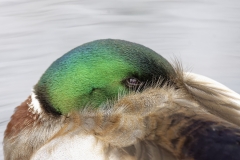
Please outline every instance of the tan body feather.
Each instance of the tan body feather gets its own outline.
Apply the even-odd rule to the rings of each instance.
[[[222,87],[218,87],[204,81],[200,81],[196,76],[191,76],[183,73],[180,69],[176,69],[177,77],[171,81],[175,82],[175,86],[152,87],[140,92],[124,96],[113,104],[109,104],[104,108],[97,109],[86,108],[80,111],[71,113],[67,116],[61,116],[56,118],[43,112],[41,116],[33,116],[31,111],[26,113],[20,112],[21,108],[26,111],[27,103],[25,102],[17,109],[11,120],[5,133],[4,144],[4,150],[5,160],[30,159],[39,159],[48,157],[53,159],[53,155],[58,155],[60,151],[59,146],[64,144],[57,144],[58,140],[63,140],[65,144],[74,140],[76,136],[82,137],[89,135],[94,137],[96,145],[100,145],[99,153],[103,155],[103,159],[130,159],[173,160],[182,159],[191,160],[195,158],[191,155],[183,151],[190,149],[186,144],[192,133],[196,131],[204,125],[210,123],[214,131],[214,126],[222,126],[231,130],[238,129],[240,125],[239,116],[239,104],[237,103],[240,99],[236,93],[235,96],[228,94]],[[70,153],[71,148],[66,148],[63,152]],[[77,155],[73,155],[77,158],[85,159]],[[60,157],[57,159],[65,159],[68,157]],[[81,150],[81,148],[75,148],[75,150]],[[19,125],[23,126],[19,130]],[[64,139],[70,140],[65,142]]]

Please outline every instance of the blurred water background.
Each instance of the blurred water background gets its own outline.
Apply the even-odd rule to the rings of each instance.
[[[130,0],[40,0],[0,0],[0,142],[2,142],[4,130],[16,106],[26,99],[30,93],[33,86],[38,80],[41,75],[54,60],[73,48],[82,44],[93,40],[107,38],[122,39],[142,44],[154,50],[166,58],[171,61],[176,57],[183,63],[184,68],[190,71],[207,76],[222,83],[240,94],[240,0]],[[2,145],[0,148],[0,159],[3,159]]]

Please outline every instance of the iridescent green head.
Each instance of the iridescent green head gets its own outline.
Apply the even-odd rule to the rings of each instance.
[[[87,105],[90,106],[97,107],[108,100],[111,100],[117,97],[119,92],[126,90],[130,87],[142,83],[149,82],[161,76],[166,79],[168,79],[175,74],[173,69],[169,63],[161,56],[152,50],[141,45],[121,40],[105,39],[107,40],[98,40],[84,44],[70,51],[55,61],[45,72],[35,87],[35,91],[38,99],[45,109],[49,112],[60,114],[66,114],[72,110],[81,108]]]

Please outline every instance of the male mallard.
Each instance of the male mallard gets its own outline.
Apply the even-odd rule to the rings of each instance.
[[[78,159],[99,160],[108,159],[112,160],[133,159],[162,159],[175,160],[180,159],[193,160],[240,160],[240,96],[236,93],[212,80],[190,73],[184,73],[179,66],[174,67],[161,56],[152,50],[141,45],[121,40],[106,39],[108,40],[99,40],[84,44],[72,50],[55,61],[42,76],[34,88],[31,95],[21,105],[17,107],[5,131],[4,144],[4,152],[5,160],[21,160],[30,159],[34,160],[57,159]]]

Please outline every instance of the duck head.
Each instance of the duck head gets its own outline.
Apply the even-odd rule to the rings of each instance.
[[[119,92],[123,92],[130,89],[137,88],[147,83],[151,83],[153,81],[157,81],[160,76],[163,80],[167,80],[175,74],[173,69],[167,60],[152,50],[139,44],[129,42],[120,40],[105,39],[107,40],[98,40],[84,44],[70,51],[58,59],[48,68],[34,88],[37,98],[44,109],[46,111],[57,115],[66,114],[73,110],[75,110],[87,106],[97,107],[108,100],[111,100],[117,97]]]

